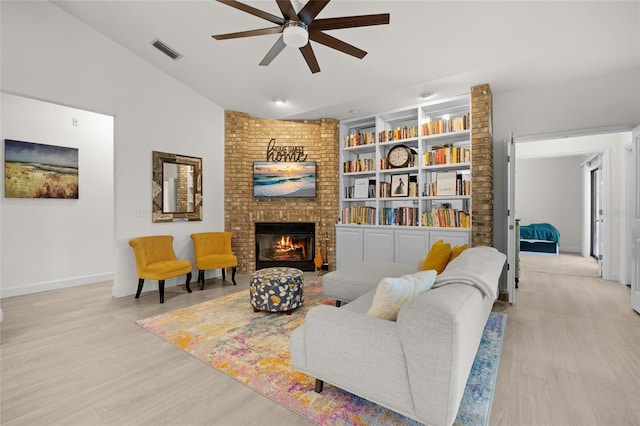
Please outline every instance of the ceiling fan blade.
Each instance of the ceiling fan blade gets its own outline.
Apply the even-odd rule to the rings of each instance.
[[[320,72],[320,68],[313,50],[310,43],[307,43],[306,45],[300,48],[300,51],[304,57],[312,73]]]
[[[290,0],[276,0],[276,1],[281,12],[286,20],[292,20],[297,21],[298,19],[296,12]]]
[[[237,38],[256,36],[270,34],[282,33],[283,28],[279,26],[277,27],[271,27],[267,28],[244,31],[224,34],[212,35],[213,38],[217,40],[221,40]]]
[[[298,14],[299,19],[307,25],[309,25],[313,22],[315,18],[329,2],[331,0],[309,0],[301,10]]]
[[[310,39],[331,48],[338,50],[342,52],[361,59],[368,53],[356,47],[324,33],[318,31],[314,31],[309,33]]]
[[[269,65],[272,61],[286,46],[281,35],[276,42],[267,54],[262,60],[259,65],[261,66],[265,66]]]
[[[377,14],[375,15],[367,15],[343,17],[321,19],[313,21],[309,29],[319,30],[323,31],[328,30],[367,26],[389,24],[390,18],[390,14]]]
[[[281,17],[273,15],[269,13],[245,4],[234,0],[216,0],[219,2],[227,5],[250,14],[280,25],[284,24],[285,20]]]

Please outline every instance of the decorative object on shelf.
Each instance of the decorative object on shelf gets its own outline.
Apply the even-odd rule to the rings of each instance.
[[[312,74],[321,71],[309,40],[319,43],[357,58],[361,59],[368,53],[362,50],[326,34],[322,31],[329,30],[377,25],[389,24],[390,14],[382,14],[316,19],[316,17],[330,1],[309,1],[297,13],[292,1],[277,1],[282,17],[280,17],[234,0],[217,0],[223,3],[242,11],[266,20],[277,25],[272,27],[232,33],[213,35],[213,39],[220,40],[281,33],[281,35],[259,65],[266,66],[287,46],[299,48]]]
[[[456,185],[457,175],[455,171],[450,172],[438,172],[436,179],[436,196],[456,196]]]
[[[358,178],[360,179],[355,179],[354,190],[353,198],[369,198],[369,178]]]
[[[408,196],[409,178],[409,174],[396,174],[391,176],[391,197],[404,197]]]
[[[66,147],[5,139],[5,198],[44,198],[79,199],[78,168],[78,149]]]
[[[202,158],[152,151],[153,160],[152,199],[152,219],[153,223],[160,222],[202,221]]]
[[[402,168],[407,166],[410,161],[412,156],[412,152],[410,148],[404,145],[396,145],[390,149],[387,155],[387,160],[389,165],[393,168]]]

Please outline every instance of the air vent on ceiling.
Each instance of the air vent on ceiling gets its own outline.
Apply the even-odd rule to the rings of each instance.
[[[160,40],[159,39],[155,39],[152,44],[153,46],[162,52],[169,57],[174,60],[179,60],[182,56],[183,55],[173,49]]]

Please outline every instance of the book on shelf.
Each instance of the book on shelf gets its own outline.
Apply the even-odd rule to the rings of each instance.
[[[435,148],[423,154],[423,161],[425,166],[440,165],[450,164],[469,163],[471,160],[470,150],[466,147],[460,147],[447,146]]]
[[[343,167],[343,172],[346,173],[358,172],[367,171],[375,171],[375,160],[372,158],[361,158],[356,160],[349,160],[344,162]]]
[[[344,147],[352,147],[356,146],[374,144],[375,142],[375,132],[356,132],[349,135],[344,138]]]
[[[470,115],[469,113],[462,116],[453,117],[436,120],[428,121],[422,124],[421,128],[422,134],[424,136],[468,130],[470,127]]]
[[[423,196],[431,197],[438,196],[449,196],[453,195],[460,196],[467,196],[471,195],[471,181],[464,179],[461,174],[457,174],[456,177],[455,190],[455,194],[443,194],[438,192],[437,183],[436,181],[426,182],[424,183],[424,187]]]
[[[385,142],[394,141],[411,138],[418,138],[418,126],[405,126],[403,127],[397,127],[393,129],[388,130],[384,130],[379,133],[379,142]]]
[[[379,215],[379,225],[415,226],[418,226],[418,209],[413,207],[398,207],[394,208],[388,207],[390,208],[381,208]]]
[[[466,212],[455,209],[447,208],[449,209],[433,209],[422,213],[421,221],[423,226],[430,227],[463,228],[470,228],[470,215]]]
[[[376,208],[367,206],[353,206],[349,207],[342,208],[342,224],[365,224],[374,225],[376,218]]]

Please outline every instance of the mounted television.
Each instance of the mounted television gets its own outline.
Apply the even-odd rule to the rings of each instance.
[[[281,197],[290,198],[316,198],[316,181],[317,177],[316,162],[253,162],[253,189],[254,197],[261,198],[277,198]]]

